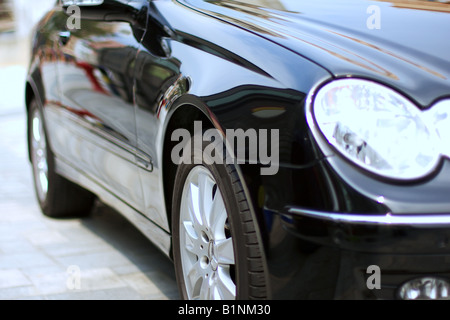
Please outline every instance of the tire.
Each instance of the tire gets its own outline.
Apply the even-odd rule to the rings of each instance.
[[[180,294],[182,299],[219,300],[230,300],[267,299],[264,262],[261,243],[258,238],[256,222],[253,217],[241,183],[234,165],[217,164],[198,158],[197,154],[201,155],[206,143],[200,153],[193,149],[189,161],[182,161],[178,167],[174,185],[172,207],[172,221],[173,253],[176,276]],[[191,199],[198,199],[197,203]]]
[[[28,115],[28,144],[30,159],[32,167],[35,192],[41,209],[45,216],[54,218],[71,217],[81,217],[89,215],[95,200],[95,196],[91,193],[61,176],[56,173],[55,168],[55,160],[54,155],[49,146],[43,115],[35,100],[30,103]]]

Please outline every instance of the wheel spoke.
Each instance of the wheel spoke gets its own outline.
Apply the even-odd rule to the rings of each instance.
[[[184,229],[186,233],[186,234],[192,242],[196,242],[198,239],[198,235],[191,221],[187,221],[183,222]]]
[[[34,140],[39,143],[42,140],[40,127],[41,125],[40,120],[38,116],[35,116],[32,121],[33,129],[32,131]],[[37,111],[36,112],[37,114]]]
[[[38,173],[39,177],[38,177],[40,184],[43,193],[47,193],[48,189],[48,180],[47,176],[44,172],[40,172]]]
[[[194,223],[198,225],[202,225],[202,218],[200,209],[199,196],[199,188],[195,184],[191,183],[189,189],[190,190],[189,195],[189,211],[191,218]]]
[[[185,248],[190,252],[196,254],[196,245],[198,240],[198,236],[191,222],[184,222],[183,224],[186,237],[185,238]]]
[[[224,228],[227,218],[227,214],[224,202],[222,196],[221,192],[216,192],[215,198],[214,198],[212,206],[208,216],[208,223],[215,238],[216,239],[222,239],[225,237]]]
[[[227,238],[229,239],[221,240],[217,240],[215,243],[216,246],[215,249],[216,256],[219,264],[228,265],[235,265],[234,249],[233,245],[232,238]]]
[[[209,223],[208,218],[210,214],[213,201],[213,188],[215,184],[213,180],[205,173],[201,173],[198,177],[199,199],[199,208],[201,213],[202,221],[202,225],[209,227]]]
[[[187,275],[186,280],[188,280],[188,283],[186,283],[187,291],[188,294],[191,299],[197,297],[200,293],[199,287],[203,286],[203,280],[200,264],[201,263],[197,262],[191,268],[188,272]]]
[[[208,278],[204,278],[200,290],[200,300],[210,300],[211,298],[211,289]]]
[[[218,288],[216,283],[215,282],[211,289],[211,299],[214,300],[223,300],[222,294],[221,293]]]
[[[216,288],[222,300],[234,300],[236,297],[236,287],[231,278],[229,273],[229,269],[225,268],[219,267],[217,274],[216,281]]]

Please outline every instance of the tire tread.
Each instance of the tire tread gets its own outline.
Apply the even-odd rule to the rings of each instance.
[[[261,252],[260,244],[258,240],[257,229],[248,204],[243,187],[238,176],[236,169],[227,165],[228,172],[231,178],[234,193],[239,205],[240,210],[239,214],[241,223],[244,227],[245,233],[244,231],[245,242],[247,249],[248,259],[247,259],[249,268],[248,272],[249,276],[249,300],[262,300],[268,298],[267,293],[266,284],[265,269],[263,261],[264,258]]]

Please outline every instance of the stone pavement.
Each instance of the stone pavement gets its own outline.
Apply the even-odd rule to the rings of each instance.
[[[24,110],[23,95],[24,79],[26,72],[26,42],[9,39],[5,40],[0,37],[0,300],[30,299],[59,300],[103,299],[120,300],[158,300],[179,299],[172,263],[135,228],[116,212],[99,203],[90,217],[82,219],[72,219],[56,220],[47,218],[42,215],[36,201],[32,185],[31,169],[27,158],[26,143],[26,116]]]

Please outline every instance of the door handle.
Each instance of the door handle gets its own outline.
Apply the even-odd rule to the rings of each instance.
[[[59,33],[59,40],[60,44],[64,46],[67,45],[71,37],[71,32],[69,31],[63,31]]]

